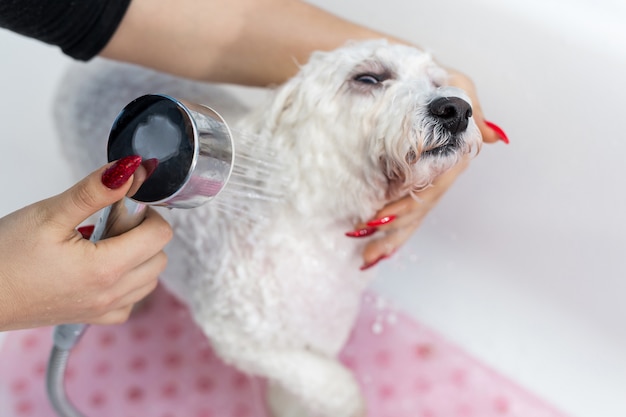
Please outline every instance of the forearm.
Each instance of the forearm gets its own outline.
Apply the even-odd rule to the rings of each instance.
[[[294,0],[174,0],[133,0],[118,30],[101,55],[110,58],[134,63],[171,73],[197,79],[260,86],[281,83],[296,73],[300,64],[306,62],[311,52],[336,48],[351,39],[390,37],[381,33],[347,21],[306,3]]]
[[[13,329],[18,328],[20,323],[16,323],[16,313],[19,307],[25,300],[17,293],[13,287],[11,277],[5,269],[0,272],[0,332]],[[7,269],[11,266],[3,266],[3,268]]]

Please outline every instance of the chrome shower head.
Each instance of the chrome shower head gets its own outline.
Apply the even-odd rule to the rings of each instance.
[[[207,106],[191,103],[164,95],[150,94],[135,99],[122,110],[114,122],[109,137],[107,155],[109,162],[130,155],[138,155],[142,157],[142,164],[149,175],[132,199],[143,204],[179,208],[189,208],[196,207],[213,199],[225,186],[232,172],[235,154],[232,135],[224,119],[215,111]]]

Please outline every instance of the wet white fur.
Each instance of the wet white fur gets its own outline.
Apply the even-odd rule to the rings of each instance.
[[[227,362],[244,371],[266,377],[270,380],[269,403],[275,417],[357,417],[365,414],[363,398],[353,375],[335,359],[350,333],[362,295],[371,278],[371,271],[359,271],[365,241],[344,236],[356,223],[370,218],[389,201],[429,185],[437,175],[454,165],[460,157],[480,147],[480,135],[472,118],[466,132],[461,135],[459,150],[447,156],[420,158],[421,153],[450,139],[426,110],[426,104],[440,95],[466,97],[460,90],[437,87],[445,82],[446,74],[428,55],[410,47],[387,44],[384,40],[349,44],[333,52],[314,54],[298,75],[276,90],[269,101],[235,124],[235,131],[244,131],[256,138],[256,146],[247,141],[245,153],[267,155],[271,151],[281,167],[272,175],[256,178],[252,169],[247,180],[285,196],[278,203],[256,198],[230,200],[227,192],[217,197],[223,201],[190,210],[179,210],[170,214],[176,237],[168,247],[169,265],[161,280],[190,307],[194,317],[210,339],[217,354]],[[61,87],[56,115],[64,148],[81,176],[104,162],[106,138],[113,118],[126,103],[145,93],[162,93],[208,105],[219,111],[242,113],[245,107],[213,86],[182,80],[135,67],[103,61],[73,67]],[[386,72],[392,76],[378,86],[367,85],[354,80],[357,74]]]

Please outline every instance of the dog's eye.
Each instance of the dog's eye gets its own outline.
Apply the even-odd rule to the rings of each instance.
[[[374,74],[360,74],[354,77],[355,82],[356,81],[365,84],[377,84],[381,82],[381,78],[378,76]]]

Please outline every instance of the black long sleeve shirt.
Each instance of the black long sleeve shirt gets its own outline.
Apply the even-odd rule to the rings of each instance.
[[[0,27],[59,47],[66,55],[79,60],[87,61],[99,53],[106,45],[115,32],[125,13],[131,0],[0,0]]]

